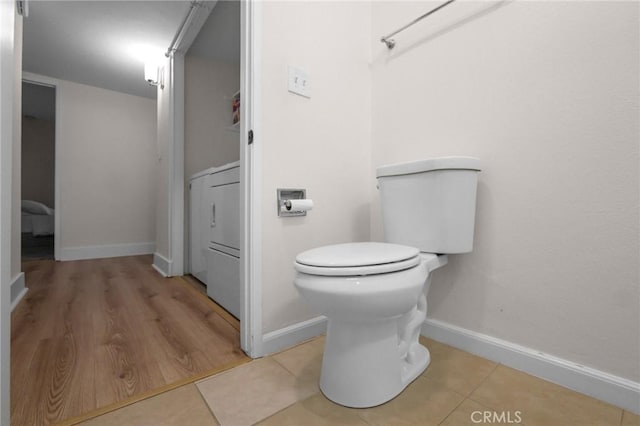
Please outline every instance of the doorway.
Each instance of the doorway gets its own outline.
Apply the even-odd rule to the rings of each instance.
[[[22,85],[22,137],[21,160],[21,252],[22,260],[54,259],[55,233],[55,166],[56,91],[54,86],[23,80]]]
[[[207,295],[235,317],[240,318],[240,212],[240,178],[239,174],[240,144],[240,55],[240,2],[217,2],[192,44],[188,47],[184,59],[184,179],[189,202],[185,203],[185,260],[186,271],[205,286]]]
[[[252,29],[259,26],[259,5],[253,2],[241,2],[241,23],[242,39],[241,56],[241,76],[240,89],[246,101],[241,106],[243,120],[240,125],[240,158],[242,182],[241,189],[241,247],[244,251],[245,255],[241,262],[241,328],[242,348],[253,357],[260,356],[262,339],[259,281],[260,266],[258,230],[259,210],[255,206],[260,198],[256,176],[253,171],[259,164],[259,149],[250,143],[254,142],[253,132],[258,124],[256,108],[252,105],[259,103],[259,92],[255,87],[257,79],[260,53],[254,48],[257,35]],[[8,418],[8,408],[9,378],[8,356],[9,352],[8,316],[9,314],[8,297],[5,290],[2,301],[3,344],[0,353],[5,373],[0,381],[0,402],[3,407],[3,419]],[[10,152],[11,145],[9,127],[5,125],[11,122],[12,114],[10,106],[11,96],[3,97],[2,120],[2,143],[3,153]],[[10,87],[12,82],[4,71],[11,67],[14,58],[12,50],[3,66],[2,91],[11,95]],[[7,276],[8,260],[11,253],[8,241],[3,240],[2,259],[3,283]],[[10,197],[2,197],[2,221],[4,230],[9,229],[10,216],[8,212]],[[3,171],[11,169],[11,156],[3,156]],[[2,183],[3,194],[11,193],[4,179]],[[1,21],[6,24],[5,8],[2,8]],[[9,28],[13,33],[13,20],[2,28]],[[56,206],[65,205],[54,201],[54,211]],[[56,246],[60,239],[54,235]],[[6,31],[2,31],[3,38]],[[3,59],[5,50],[3,45]],[[54,215],[56,223],[58,218]],[[112,275],[103,274],[107,277]]]

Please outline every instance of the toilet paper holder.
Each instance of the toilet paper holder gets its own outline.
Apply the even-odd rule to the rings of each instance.
[[[283,217],[302,216],[306,216],[307,212],[306,210],[295,210],[291,209],[291,200],[302,200],[306,198],[306,189],[297,189],[277,188],[277,210],[278,216]]]

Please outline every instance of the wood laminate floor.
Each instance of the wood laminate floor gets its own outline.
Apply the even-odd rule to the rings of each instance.
[[[24,262],[28,293],[12,313],[11,372],[11,425],[46,425],[76,416],[191,377],[248,359],[240,349],[238,325],[231,317],[179,278],[162,278],[151,266],[150,255],[106,259],[60,262],[47,260]]]

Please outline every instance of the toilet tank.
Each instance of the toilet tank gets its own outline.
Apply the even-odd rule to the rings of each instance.
[[[391,243],[413,246],[424,252],[443,254],[467,253],[472,251],[473,245],[477,182],[479,169],[479,159],[471,157],[440,157],[405,163],[382,166],[377,169],[378,186],[380,191],[385,241]]]

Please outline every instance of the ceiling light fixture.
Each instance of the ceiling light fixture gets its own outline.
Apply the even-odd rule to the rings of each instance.
[[[161,89],[164,89],[164,68],[159,66],[155,63],[147,62],[144,66],[144,73],[145,79],[147,83],[153,86],[160,86]]]

